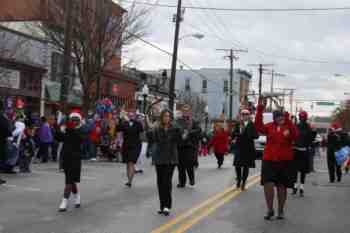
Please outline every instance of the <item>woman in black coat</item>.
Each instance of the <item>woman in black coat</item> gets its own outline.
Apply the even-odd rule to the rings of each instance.
[[[82,118],[80,113],[71,113],[68,121],[66,124],[66,128],[65,133],[63,138],[62,159],[62,164],[65,176],[65,186],[63,198],[59,208],[59,212],[63,212],[67,210],[68,203],[71,193],[73,193],[73,200],[76,208],[80,208],[80,196],[77,183],[80,183],[82,162],[81,161],[81,156],[82,152],[81,147],[83,140],[83,132],[81,128],[81,122]]]
[[[181,139],[181,132],[179,128],[175,127],[172,123],[172,113],[168,110],[163,110],[160,116],[160,121],[159,126],[157,126],[153,129],[148,131],[147,135],[149,142],[155,146],[153,157],[153,162],[156,168],[157,180],[157,185],[159,193],[160,207],[158,213],[167,216],[169,216],[172,205],[172,180],[175,166],[178,165],[178,144]]]
[[[237,188],[245,189],[246,182],[249,175],[249,168],[255,168],[256,152],[254,142],[259,136],[257,132],[253,123],[250,118],[250,112],[247,110],[242,110],[241,115],[240,123],[238,123],[234,129],[232,136],[233,141],[236,145],[236,150],[234,161],[234,165],[236,169],[237,179]]]

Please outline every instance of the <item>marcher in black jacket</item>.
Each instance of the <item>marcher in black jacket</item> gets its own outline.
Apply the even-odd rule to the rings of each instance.
[[[65,186],[63,198],[59,208],[59,212],[63,212],[67,210],[68,203],[71,193],[73,193],[73,200],[76,208],[79,208],[81,204],[80,201],[80,195],[77,184],[80,183],[81,175],[82,164],[81,159],[82,152],[81,147],[83,140],[83,133],[81,127],[81,114],[75,112],[70,114],[69,119],[66,124],[66,129],[63,141],[62,156],[62,163],[65,176]]]
[[[136,115],[130,112],[129,117],[125,117],[124,121],[121,124],[117,125],[116,130],[123,132],[123,143],[122,150],[123,162],[125,162],[127,167],[127,173],[128,181],[125,185],[131,188],[133,179],[135,172],[135,165],[139,157],[142,147],[141,135],[143,132],[143,128],[142,124],[135,119]]]
[[[9,120],[8,120],[3,111],[3,103],[1,99],[0,100],[0,162],[1,164],[5,162],[6,158],[6,152],[7,138],[12,136],[11,127]],[[5,181],[1,179],[0,180],[0,185],[5,183]]]
[[[341,183],[342,177],[342,173],[341,166],[337,164],[335,156],[335,153],[343,147],[349,145],[349,142],[348,135],[344,132],[343,131],[338,124],[333,124],[328,135],[327,144],[327,160],[329,175],[329,179],[331,183],[335,182],[336,175],[337,176],[337,181]]]
[[[160,117],[160,121],[159,125],[155,128],[148,131],[147,135],[149,142],[155,146],[153,154],[153,162],[156,167],[157,180],[157,184],[159,193],[160,205],[160,209],[157,213],[169,216],[172,205],[172,179],[175,167],[178,163],[178,144],[181,139],[181,134],[180,129],[176,128],[172,123],[172,113],[168,110],[163,110]]]
[[[182,139],[180,143],[178,148],[179,152],[179,163],[178,168],[179,178],[179,182],[177,186],[179,188],[184,188],[186,185],[187,175],[186,177],[186,172],[189,178],[189,182],[191,186],[195,186],[195,167],[197,160],[198,162],[198,157],[199,143],[201,135],[201,129],[196,121],[189,120],[185,120],[186,124],[184,128],[181,129],[182,135]]]
[[[237,188],[245,189],[246,182],[249,175],[249,168],[255,168],[256,153],[254,141],[256,139],[259,137],[258,132],[256,131],[254,123],[250,119],[250,112],[247,110],[242,110],[241,115],[240,123],[236,125],[233,131],[232,137],[233,141],[236,145],[234,163],[236,169],[237,181]]]
[[[303,111],[299,113],[299,123],[297,124],[298,132],[299,132],[298,137],[295,143],[294,172],[295,172],[294,177],[294,182],[293,195],[297,194],[299,188],[300,196],[304,196],[304,187],[306,176],[311,170],[310,165],[311,149],[314,140],[316,136],[307,121],[308,120],[308,116],[307,112]],[[300,185],[298,185],[298,175],[300,172]]]

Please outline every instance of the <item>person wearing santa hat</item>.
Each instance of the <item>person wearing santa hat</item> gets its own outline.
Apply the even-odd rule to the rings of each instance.
[[[339,123],[336,122],[332,124],[328,134],[327,141],[327,160],[329,175],[329,179],[330,183],[334,183],[336,177],[338,182],[341,182],[342,178],[342,173],[341,166],[337,164],[335,156],[335,152],[336,152],[348,144],[348,135],[344,132]]]
[[[299,133],[294,146],[295,151],[294,164],[295,168],[294,181],[293,195],[296,195],[299,189],[300,197],[304,196],[304,187],[306,176],[310,171],[310,162],[311,152],[310,150],[316,135],[314,133],[307,121],[308,119],[308,113],[302,110],[299,114],[299,122],[297,125],[298,131]],[[298,174],[300,174],[300,183],[298,186]]]
[[[79,208],[81,204],[80,200],[80,196],[77,183],[80,183],[81,171],[82,162],[81,161],[81,145],[83,141],[83,133],[81,129],[82,116],[79,110],[72,111],[66,124],[65,135],[64,135],[62,152],[62,163],[65,176],[65,186],[63,198],[61,203],[59,207],[59,212],[65,212],[67,209],[69,203],[69,199],[72,193],[73,195],[73,201],[76,208]]]
[[[255,147],[254,140],[258,138],[259,136],[254,124],[251,119],[251,115],[249,110],[243,109],[240,115],[240,122],[236,124],[232,134],[232,141],[236,146],[234,161],[234,165],[236,169],[237,181],[237,188],[242,188],[240,189],[245,190],[246,182],[249,175],[249,168],[255,168],[256,152]]]

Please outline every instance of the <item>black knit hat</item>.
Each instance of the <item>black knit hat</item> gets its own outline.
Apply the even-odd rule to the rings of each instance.
[[[279,110],[273,112],[273,118],[274,120],[278,118],[283,117],[283,112],[281,111],[277,111]]]

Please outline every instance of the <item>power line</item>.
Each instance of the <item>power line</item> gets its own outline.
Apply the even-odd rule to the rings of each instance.
[[[319,11],[317,12],[326,11],[346,11],[350,10],[350,7],[329,7],[321,8],[323,7],[301,8],[224,8],[212,7],[190,6],[183,6],[183,8],[185,8],[195,10],[219,11],[240,12],[301,12],[305,12],[312,11],[312,12]],[[127,2],[142,5],[154,6],[158,7],[169,8],[174,8],[178,7],[176,5],[155,3],[145,2],[135,1],[125,0],[122,2]]]
[[[219,87],[217,84],[218,84],[216,81],[208,79],[206,76],[199,72],[198,72],[192,68],[192,67],[181,60],[179,59],[176,60],[182,65],[187,68],[193,73],[197,75],[197,76],[194,77],[198,77],[202,79],[208,80],[208,81],[216,84],[216,87],[220,88]],[[172,57],[172,53],[146,40],[142,38],[141,37],[129,32],[127,32],[142,42],[166,54],[171,57]]]

